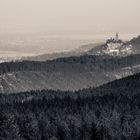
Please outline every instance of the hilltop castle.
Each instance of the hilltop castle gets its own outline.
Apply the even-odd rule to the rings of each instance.
[[[119,39],[119,36],[117,32],[115,38],[112,38],[108,39],[106,43],[108,44],[109,43],[122,43],[123,41]]]

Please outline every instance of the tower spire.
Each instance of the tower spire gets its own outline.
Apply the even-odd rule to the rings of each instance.
[[[120,40],[119,39],[119,36],[117,32],[116,34],[116,41]]]

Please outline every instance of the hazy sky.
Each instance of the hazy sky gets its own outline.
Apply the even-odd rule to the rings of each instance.
[[[35,31],[61,32],[69,32],[74,33],[78,32],[93,33],[108,33],[112,32],[129,33],[140,33],[140,0],[0,0],[0,32],[27,31]]]

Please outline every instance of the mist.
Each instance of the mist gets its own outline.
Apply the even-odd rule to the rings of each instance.
[[[139,33],[140,31],[139,24],[140,26],[140,7],[139,9],[140,1],[138,0],[81,0],[58,0],[60,1],[54,0],[11,0],[13,1],[5,0],[0,0],[0,32],[3,33],[9,32],[13,33],[14,32],[44,32],[57,34],[74,33],[82,33],[89,34],[96,33],[94,34],[101,33],[112,33],[116,32],[125,33]]]
[[[85,44],[92,43],[101,42],[115,35],[116,32],[118,32],[121,39],[127,40],[138,35],[140,31],[139,24],[140,26],[140,7],[139,9],[140,1],[138,0],[75,0],[17,0],[11,0],[13,1],[5,0],[0,0],[0,56],[13,56],[34,55],[38,54],[49,53],[73,50],[73,49]]]

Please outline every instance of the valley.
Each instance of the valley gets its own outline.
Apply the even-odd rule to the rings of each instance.
[[[59,90],[76,91],[80,89],[92,87],[97,87],[114,80],[129,76],[137,73],[140,72],[140,55],[132,55],[124,57],[101,56],[85,55],[81,56],[76,56],[64,58],[60,58],[53,60],[41,62],[37,61],[31,61],[13,62],[9,62],[0,64],[0,92],[3,93],[14,93],[27,91],[34,90],[40,90],[44,89]]]

